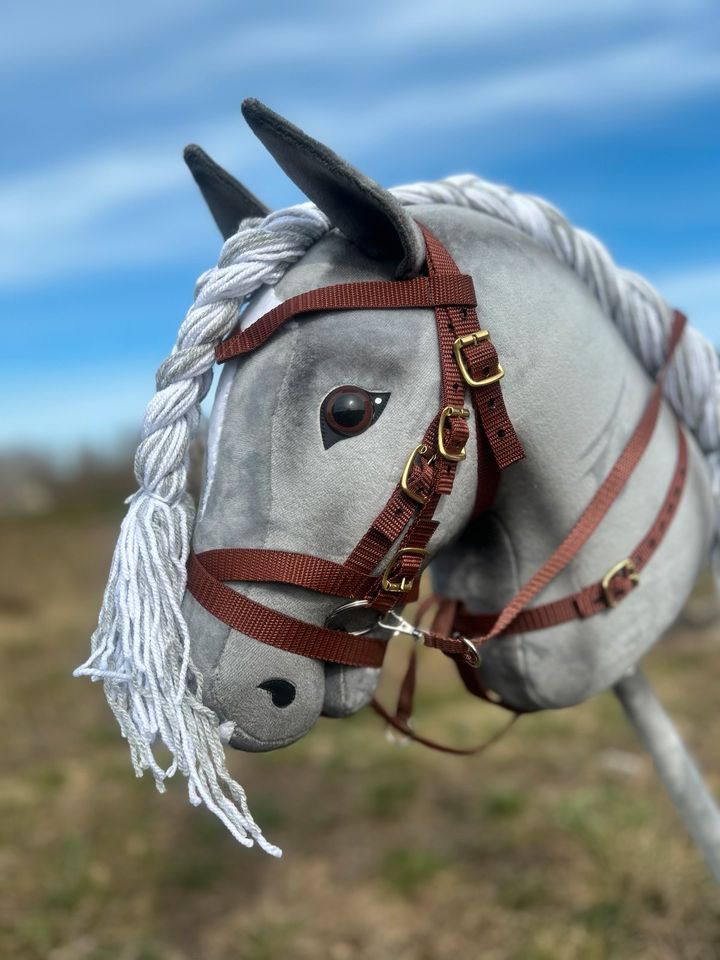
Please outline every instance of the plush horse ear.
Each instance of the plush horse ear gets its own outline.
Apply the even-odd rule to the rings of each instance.
[[[235,233],[241,220],[248,217],[264,217],[269,213],[269,209],[197,145],[191,144],[184,149],[184,158],[225,240]]]
[[[323,144],[315,140],[255,99],[246,99],[242,105],[242,112],[250,127],[286,173],[328,217],[331,223],[360,249],[374,259],[389,260],[396,263],[396,277],[407,277],[419,274],[425,259],[425,247],[419,228],[406,209],[386,190],[343,160]]]

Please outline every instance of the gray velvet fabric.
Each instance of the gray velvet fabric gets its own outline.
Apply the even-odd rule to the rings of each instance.
[[[342,562],[382,508],[395,486],[411,450],[421,439],[438,406],[440,387],[437,336],[432,312],[418,311],[345,311],[291,322],[256,353],[227,365],[219,390],[228,392],[220,423],[210,423],[219,450],[214,473],[207,481],[193,541],[196,551],[238,545],[304,552]],[[311,660],[265,646],[223,626],[187,595],[184,606],[194,644],[196,662],[205,679],[204,697],[223,720],[234,719],[239,726],[232,745],[254,750],[287,744],[309,730],[319,715],[316,697],[296,697],[291,710],[276,708],[265,691],[247,696],[262,680],[279,675],[304,691],[310,683],[318,684],[323,713],[343,717],[365,705],[372,696],[379,671],[327,665],[324,675]],[[278,284],[276,294],[281,301],[305,290],[335,282],[392,277],[393,265],[371,261],[335,231],[321,240]],[[391,393],[382,415],[364,434],[343,440],[325,451],[319,425],[321,403],[331,391],[342,384],[355,384],[373,392]],[[319,624],[344,600],[281,585],[242,584],[242,593],[300,619]],[[457,495],[443,502],[437,516],[442,522],[435,547],[446,543],[467,522],[473,503],[477,453],[472,442],[456,483]],[[257,671],[260,663],[266,665],[265,678]],[[284,742],[277,731],[286,729]]]
[[[184,159],[193,176],[222,235],[226,239],[235,233],[241,220],[250,217],[265,217],[270,210],[239,182],[220,166],[202,148],[192,143],[184,149]]]
[[[242,106],[243,115],[251,128],[286,173],[300,188],[357,247],[374,259],[392,261],[395,265],[395,275],[400,278],[417,275],[424,261],[424,243],[413,219],[408,212],[391,194],[329,149],[255,99],[246,99]]]
[[[441,593],[463,599],[472,610],[497,610],[552,552],[589,502],[632,431],[651,389],[649,380],[585,286],[566,267],[513,228],[463,207],[413,207],[413,214],[432,229],[476,282],[481,324],[489,328],[506,372],[503,387],[507,408],[526,449],[527,459],[505,472],[495,505],[473,532],[458,539],[472,512],[476,473],[474,437],[468,444],[468,459],[459,466],[454,492],[440,504],[440,528],[431,542],[436,584]],[[438,354],[434,321],[430,310],[319,314],[288,325],[265,346],[224,374],[229,390],[218,433],[218,455],[195,532],[195,550],[242,545],[300,551],[343,561],[391,494],[407,457],[439,406]],[[641,584],[617,609],[584,621],[496,641],[486,648],[482,667],[487,684],[510,703],[525,709],[567,706],[615,683],[674,620],[708,552],[713,513],[706,467],[691,440],[690,476],[682,504],[662,545],[641,575]],[[321,712],[342,716],[368,702],[376,677],[367,672],[321,665],[262,645],[223,626],[188,597],[184,606],[193,639],[193,654],[205,678],[204,697],[222,718],[236,722],[235,747],[263,750],[290,742],[309,730]],[[630,482],[588,545],[537,601],[553,599],[596,580],[636,545],[651,525],[672,475],[676,452],[675,420],[666,409],[647,451]],[[329,283],[391,276],[395,265],[370,261],[338,233],[330,233],[287,273],[276,290],[279,299]],[[320,405],[330,391],[343,383],[391,393],[385,412],[365,433],[324,450],[318,425]],[[243,585],[244,593],[288,614],[319,624],[342,601],[283,585]],[[277,708],[258,682],[282,676],[299,691],[291,707]]]
[[[474,611],[496,611],[541,566],[584,510],[629,437],[648,399],[651,382],[583,283],[556,259],[513,230],[498,223],[482,225],[480,243],[457,221],[471,222],[458,211],[440,210],[435,229],[461,262],[469,251],[480,305],[481,322],[490,328],[506,371],[503,388],[508,408],[525,447],[527,459],[507,471],[480,542],[459,542],[437,558],[433,568],[438,591],[460,598]],[[708,554],[714,523],[708,470],[692,438],[689,477],[681,505],[662,544],[642,574],[640,586],[615,610],[581,621],[492,642],[483,653],[485,682],[508,702],[524,709],[568,706],[614,684],[646,652],[678,614]],[[677,449],[675,419],[665,408],[651,443],[630,481],[595,534],[570,566],[550,585],[537,602],[554,599],[599,579],[613,564],[627,556],[649,529],[663,500],[674,469]]]

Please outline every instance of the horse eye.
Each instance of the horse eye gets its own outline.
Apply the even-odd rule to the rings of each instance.
[[[380,416],[390,395],[389,393],[373,393],[357,386],[348,385],[335,388],[322,403],[320,420],[321,432],[325,449],[342,439],[362,433]]]

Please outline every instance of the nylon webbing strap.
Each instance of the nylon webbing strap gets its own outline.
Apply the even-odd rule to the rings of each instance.
[[[666,358],[657,378],[648,402],[634,431],[611,470],[572,529],[547,561],[515,595],[511,601],[505,606],[490,630],[477,639],[482,643],[504,632],[537,594],[555,578],[567,565],[592,535],[608,512],[640,461],[653,434],[660,408],[664,382],[667,370],[686,323],[685,316],[676,311],[673,317]]]
[[[451,275],[420,277],[403,281],[373,281],[345,283],[320,288],[294,296],[267,313],[247,329],[228,338],[216,347],[216,358],[218,363],[252,352],[261,346],[291,318],[308,313],[356,309],[382,309],[433,308],[438,305],[475,306],[476,300],[472,277],[461,274],[457,269]]]
[[[500,464],[512,463],[524,454],[502,403],[496,350],[478,326],[471,289],[442,244],[423,228],[427,247],[428,283],[406,287],[413,281],[339,285],[301,295],[275,309],[243,333],[226,342],[233,357],[258,346],[297,312],[390,304],[386,295],[400,285],[404,291],[389,299],[396,306],[416,305],[436,296],[443,302],[433,303],[439,344],[442,411],[430,422],[413,463],[409,464],[410,488],[399,483],[377,518],[343,564],[306,555],[264,550],[215,550],[189,558],[188,587],[197,600],[219,619],[248,636],[311,658],[354,665],[377,666],[382,662],[386,642],[367,636],[358,637],[299,621],[253,601],[227,586],[224,582],[269,581],[292,583],[330,595],[364,599],[380,612],[413,598],[414,593],[385,585],[390,580],[416,585],[428,543],[437,526],[433,514],[441,497],[452,490],[458,460],[468,436],[466,411],[462,409],[468,381],[490,381],[471,391],[478,421],[479,468],[491,490]],[[602,521],[642,457],[657,422],[666,370],[682,333],[685,317],[676,311],[669,340],[667,356],[645,410],[619,458],[580,518],[556,551],[491,623],[483,619],[480,636],[472,637],[477,647],[509,630],[513,623],[569,615],[570,604],[545,605],[545,614],[525,610],[529,602],[570,562]],[[468,686],[483,695],[479,671],[468,668],[477,655],[468,641],[445,630],[424,631],[424,643],[457,659]],[[575,615],[589,615],[623,596],[622,571],[612,580],[613,595],[603,591],[604,604],[600,607],[596,583],[571,599]],[[655,525],[667,524],[678,502],[684,478],[685,440],[681,436],[677,484],[673,484]],[[641,563],[646,563],[661,538],[654,526],[638,549]],[[396,555],[380,577],[377,572],[393,547]]]
[[[608,608],[609,603],[615,605],[627,596],[637,585],[635,577],[641,572],[663,540],[682,497],[687,475],[687,443],[682,428],[677,424],[678,453],[675,468],[665,498],[650,529],[639,543],[627,556],[631,563],[624,567],[617,563],[618,569],[605,586],[601,579],[576,592],[545,604],[524,609],[504,630],[502,634],[515,634],[543,629],[576,619],[585,619]],[[472,613],[459,604],[452,627],[466,636],[475,636],[490,631],[499,618],[500,613]]]
[[[478,433],[484,435],[498,468],[502,470],[524,457],[524,451],[507,412],[499,379],[480,388],[469,390],[481,429]],[[440,305],[437,325],[441,363],[444,367],[444,372],[452,386],[452,405],[462,406],[468,381],[459,376],[454,346],[458,337],[473,337],[481,332],[476,311],[457,304]],[[499,372],[498,353],[488,335],[484,339],[469,343],[459,351],[466,365],[468,373],[475,382],[491,378]],[[426,229],[422,227],[428,253],[428,268],[432,277],[436,272],[444,276],[459,274],[459,269],[445,247]]]
[[[419,573],[422,558],[417,551],[426,547],[438,524],[433,518],[441,496],[451,494],[458,462],[438,455],[441,424],[439,415],[430,424],[421,442],[420,478],[427,470],[432,488],[420,510],[402,491],[399,485],[382,511],[348,557],[348,564],[370,571],[375,569],[404,530],[400,548],[409,552],[402,554],[396,574],[413,579]],[[499,381],[470,391],[476,411],[478,454],[478,471],[475,510],[486,508],[495,496],[501,470],[524,457],[524,452],[505,408]],[[457,411],[457,415],[444,417],[443,446],[453,452],[463,450],[469,436],[464,405],[467,382],[461,374],[454,349],[457,337],[472,336],[481,333],[475,309],[470,305],[439,303],[434,306],[441,374],[441,408]],[[424,226],[420,225],[425,239],[429,279],[461,277],[459,268],[445,248]],[[491,376],[499,370],[497,353],[488,336],[477,346],[471,344],[464,359],[470,376],[476,379]],[[394,604],[394,597],[376,591],[371,600],[378,609],[390,609]],[[492,433],[493,443],[489,441],[488,433]]]
[[[505,735],[519,718],[518,713],[514,716],[494,734],[479,744],[469,747],[456,747],[427,737],[417,732],[411,722],[413,712],[418,654],[417,647],[413,646],[406,671],[399,690],[395,712],[391,713],[376,697],[372,700],[371,705],[374,711],[386,721],[386,723],[405,738],[419,743],[434,750],[454,755],[468,756],[480,753],[494,744]],[[451,600],[448,604],[440,606],[432,628],[445,635],[451,631],[454,612],[454,604]],[[435,597],[429,597],[419,604],[416,613],[416,624],[421,624],[425,615],[439,600]]]
[[[226,586],[206,569],[198,555],[191,554],[188,563],[188,589],[196,600],[219,620],[241,633],[273,646],[312,658],[349,665],[377,667],[382,665],[386,648],[386,641],[364,636],[359,638],[343,631],[333,630],[295,619],[258,603]]]
[[[428,276],[406,281],[373,281],[334,285],[300,294],[271,310],[249,328],[232,336],[215,349],[219,363],[258,349],[290,319],[318,311],[423,307],[433,309],[438,338],[441,379],[440,412],[432,419],[407,470],[406,485],[400,480],[382,511],[343,564],[308,555],[269,550],[236,549],[212,550],[192,557],[188,567],[188,588],[203,606],[224,622],[255,638],[317,659],[374,666],[381,661],[385,643],[365,637],[349,640],[343,632],[300,623],[245,597],[224,584],[247,582],[286,582],[334,596],[364,600],[381,613],[414,599],[428,543],[438,525],[433,516],[441,497],[451,492],[457,468],[469,436],[464,400],[468,378],[491,378],[488,384],[471,388],[471,393],[482,393],[488,402],[485,407],[476,404],[480,482],[484,488],[476,503],[487,504],[495,494],[500,470],[524,455],[506,411],[496,376],[500,369],[488,332],[480,330],[475,310],[476,300],[472,278],[462,274],[442,244],[422,226],[425,239]],[[470,655],[468,650],[456,651],[456,642],[437,635],[434,644],[448,653]],[[458,337],[471,337],[461,356],[454,349]],[[385,562],[384,577],[376,574]],[[386,561],[394,548],[394,560]]]
[[[657,422],[666,374],[688,319],[680,311],[674,311],[665,360],[656,378],[656,382],[644,411],[634,431],[612,469],[573,528],[549,559],[515,595],[497,616],[490,628],[480,629],[480,636],[473,632],[472,643],[479,648],[490,640],[506,633],[532,600],[572,559],[587,541],[605,516],[634,471],[647,447]],[[685,439],[680,428],[678,462],[676,466],[677,484],[674,476],[665,501],[653,526],[639,546],[645,565],[658,545],[667,525],[663,510],[668,505],[670,518],[676,509],[675,488],[680,487],[677,497],[678,503],[684,481],[686,449]],[[480,670],[470,668],[466,659],[456,665],[467,690],[475,695],[498,703],[496,697],[489,697]],[[612,587],[621,591],[611,599],[616,603],[630,592],[626,585],[614,583]],[[609,596],[605,596],[605,602],[598,611],[613,605]],[[580,617],[579,609],[574,603],[575,617]],[[570,612],[565,606],[556,612]]]
[[[311,555],[267,549],[239,548],[226,548],[202,552],[195,555],[209,574],[222,582],[269,582],[293,584],[304,588],[350,599],[362,598],[379,583],[380,578],[355,571],[341,564]]]

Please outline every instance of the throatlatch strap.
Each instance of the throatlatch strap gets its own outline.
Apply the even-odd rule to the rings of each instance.
[[[651,528],[626,559],[631,562],[621,561],[612,575],[597,581],[574,593],[548,603],[523,610],[504,630],[503,634],[515,634],[543,629],[576,619],[585,619],[616,605],[635,588],[637,577],[662,542],[681,499],[687,475],[687,442],[679,422],[677,428],[678,453],[674,472],[664,500]],[[466,636],[474,636],[490,630],[499,618],[499,613],[478,614],[469,612],[460,603],[452,627]]]
[[[656,378],[656,382],[645,409],[634,431],[609,474],[573,528],[549,559],[515,595],[497,616],[489,629],[482,629],[479,636],[472,630],[472,643],[478,648],[490,640],[506,633],[525,609],[528,603],[563,570],[590,537],[605,516],[626,484],[646,449],[656,425],[661,404],[664,383],[669,366],[688,319],[679,311],[674,311],[665,360]],[[669,522],[664,518],[667,510],[669,519],[673,516],[682,491],[686,472],[686,444],[682,429],[678,426],[679,440],[678,461],[673,479],[663,504],[653,526],[635,550],[644,566],[657,548]],[[467,689],[475,695],[498,703],[497,698],[488,696],[480,670],[469,668],[466,658],[457,664],[460,675]],[[591,612],[597,612],[617,604],[630,590],[620,584],[620,590],[615,596],[603,590],[604,604]],[[635,576],[626,577],[631,588],[637,581]],[[575,618],[581,616],[578,606],[573,604]]]
[[[585,544],[607,514],[640,461],[653,434],[660,408],[664,382],[668,367],[681,336],[686,322],[685,315],[675,311],[665,361],[658,375],[647,405],[634,431],[611,470],[572,529],[547,561],[515,595],[503,609],[489,632],[478,638],[475,642],[483,643],[503,633],[533,598],[561,572]]]

